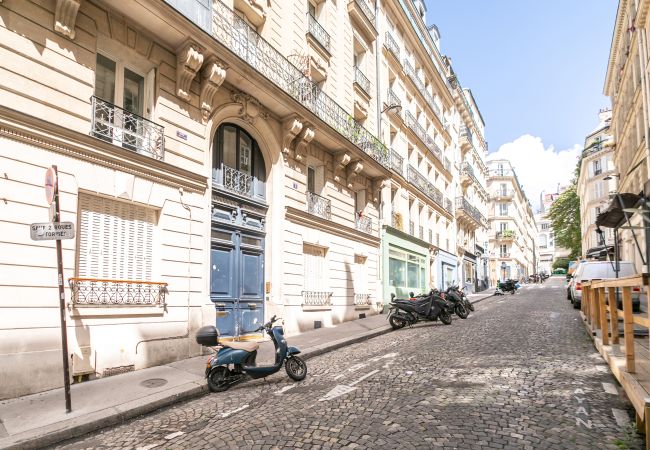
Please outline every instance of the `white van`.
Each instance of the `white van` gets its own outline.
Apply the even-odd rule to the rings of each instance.
[[[570,285],[570,292],[572,304],[576,309],[580,308],[582,295],[581,285],[584,281],[598,279],[610,279],[617,278],[614,269],[615,262],[611,261],[584,261],[579,264],[574,273]],[[619,278],[630,276],[637,274],[633,263],[628,261],[619,261]],[[640,312],[640,298],[639,300],[640,288],[633,288],[632,304],[633,303],[633,312]],[[619,294],[617,300],[617,308],[622,310],[621,294]]]

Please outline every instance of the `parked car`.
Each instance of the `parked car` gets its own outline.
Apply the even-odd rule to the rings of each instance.
[[[578,265],[569,284],[569,293],[573,306],[577,309],[581,307],[582,291],[581,286],[583,282],[590,280],[611,279],[616,278],[614,267],[615,262],[609,261],[584,261]],[[637,273],[632,262],[624,261],[620,261],[619,278],[635,275]],[[633,308],[633,312],[640,312],[640,288],[633,288],[632,300]],[[622,293],[617,294],[617,308],[622,310]]]

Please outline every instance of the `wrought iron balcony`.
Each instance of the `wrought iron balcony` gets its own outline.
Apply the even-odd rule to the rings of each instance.
[[[330,36],[325,30],[315,17],[308,13],[308,31],[321,46],[328,52],[330,52]]]
[[[375,14],[365,0],[351,0],[358,5],[360,9],[366,17],[370,23],[371,22],[374,26],[375,22]]]
[[[418,90],[424,98],[426,102],[440,122],[443,123],[441,112],[432,95],[426,88],[423,81],[418,77],[409,61],[405,59],[403,65],[404,71],[406,75],[410,78]]]
[[[371,305],[371,294],[367,293],[361,294],[354,293],[354,305],[359,306],[364,306]]]
[[[504,259],[508,259],[512,256],[511,255],[510,253],[500,253],[499,256],[499,258]]]
[[[456,197],[456,210],[463,212],[469,216],[481,227],[486,227],[487,221],[477,208],[472,205],[465,197]]]
[[[443,159],[442,152],[438,146],[428,134],[427,134],[425,129],[409,111],[406,111],[405,115],[405,119],[407,127],[411,129],[430,152],[444,165]]]
[[[366,94],[370,95],[370,81],[357,66],[354,67],[355,75],[355,82]]]
[[[397,173],[403,176],[403,162],[404,158],[397,153],[396,151],[391,149],[391,168]]]
[[[331,306],[331,299],[333,292],[315,291],[302,291],[301,294],[303,298],[303,305],[308,306]]]
[[[92,95],[91,100],[92,107],[91,134],[100,139],[116,144],[140,154],[144,154],[158,160],[162,160],[164,156],[164,127]]]
[[[69,283],[72,293],[72,306],[92,305],[107,306],[163,306],[165,302],[165,295],[167,291],[167,283],[133,280],[121,280],[105,279],[83,278],[74,277],[69,279]]]
[[[494,190],[492,197],[497,198],[512,198],[514,195],[514,190],[510,190],[506,189],[506,190],[499,189],[495,191]]]
[[[401,105],[401,101],[397,95],[393,90],[389,88],[387,92],[387,102],[389,106],[397,105]]]
[[[444,208],[444,198],[442,192],[438,189],[423,175],[416,169],[412,166],[408,164],[407,177],[408,181],[411,183],[442,208]]]
[[[331,220],[331,200],[320,196],[312,192],[307,191],[307,205],[309,213],[317,216],[327,220]]]
[[[384,145],[314,83],[277,50],[220,0],[215,0],[212,7],[213,37],[240,58],[309,110],[361,150],[387,169],[390,169],[390,152]]]
[[[444,164],[445,169],[449,172],[451,172],[451,161],[446,157],[444,157],[443,166]]]
[[[397,43],[390,33],[390,32],[386,31],[385,36],[385,42],[384,44],[387,49],[391,52],[398,61],[400,60],[400,51],[399,47]]]
[[[446,198],[445,199],[444,207],[449,213],[453,214],[454,210],[453,209],[453,203],[450,199]]]
[[[225,165],[223,167],[223,187],[227,190],[246,197],[252,197],[253,191],[253,177],[250,175]]]
[[[473,135],[471,130],[466,126],[464,126],[460,134],[460,140],[461,148],[468,150],[469,149],[474,147],[473,142]]]
[[[356,219],[355,223],[355,227],[358,231],[359,230],[368,234],[372,234],[372,218],[367,216],[359,216],[358,213]]]

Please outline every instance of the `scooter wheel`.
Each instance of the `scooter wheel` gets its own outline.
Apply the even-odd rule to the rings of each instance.
[[[207,377],[208,381],[208,386],[211,392],[222,392],[228,390],[230,386],[230,384],[227,379],[229,375],[229,369],[223,366],[217,366],[211,370]]]
[[[407,323],[405,320],[394,316],[389,317],[389,322],[394,331],[395,330],[405,327]]]
[[[286,359],[285,368],[288,375],[292,380],[297,381],[302,381],[306,377],[307,373],[307,366],[305,362],[300,357],[296,356],[292,356]]]
[[[452,319],[451,315],[448,311],[444,311],[440,313],[439,317],[442,323],[446,325],[450,325],[452,323]]]

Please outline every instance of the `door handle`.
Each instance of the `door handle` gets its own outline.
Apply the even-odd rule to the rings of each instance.
[[[215,303],[215,306],[218,307],[224,307],[226,306],[225,303]]]

